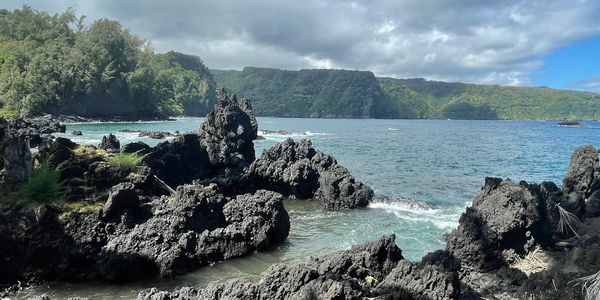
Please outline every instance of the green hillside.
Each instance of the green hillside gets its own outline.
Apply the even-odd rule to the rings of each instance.
[[[61,114],[72,114],[88,117],[110,118],[114,117],[137,118],[152,118],[176,115],[205,115],[215,102],[215,83],[209,71],[198,57],[174,52],[155,54],[145,41],[130,32],[116,21],[105,19],[96,20],[88,26],[83,25],[83,17],[78,17],[70,10],[52,15],[25,7],[12,11],[0,9],[0,115],[36,115],[44,113]]]
[[[560,90],[543,87],[514,87],[494,85],[484,85],[430,81],[422,79],[407,79],[377,78],[382,85],[407,87],[418,94],[445,118],[489,119],[495,116],[500,119],[552,119],[556,120],[565,118],[576,119],[600,119],[600,94],[567,90]]]
[[[395,89],[389,93],[382,89],[372,72],[364,71],[332,70],[308,70],[292,71],[264,68],[247,67],[240,71],[211,70],[218,86],[229,89],[241,97],[251,98],[256,114],[260,116],[347,118],[417,118],[429,116],[428,112],[420,112],[424,108],[429,109],[428,105],[418,96],[403,88]]]
[[[375,78],[372,72],[336,70],[307,70],[293,71],[248,67],[241,71],[211,70],[218,86],[228,88],[242,97],[248,97],[252,99],[258,115],[267,116],[318,117],[401,118],[499,119],[600,119],[600,94],[566,90],[559,90],[542,87],[514,87],[443,82],[418,79]]]

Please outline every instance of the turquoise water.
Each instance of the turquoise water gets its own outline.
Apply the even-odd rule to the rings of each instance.
[[[559,184],[567,168],[570,155],[575,148],[584,144],[600,145],[600,122],[584,122],[581,128],[556,126],[556,122],[518,121],[397,120],[355,120],[259,118],[259,128],[264,129],[289,131],[291,136],[267,135],[267,140],[256,141],[257,156],[265,149],[288,137],[296,139],[310,138],[315,148],[333,155],[359,179],[372,187],[378,195],[390,197],[392,201],[376,202],[364,209],[334,212],[321,210],[314,203],[288,200],[285,204],[291,216],[292,228],[288,240],[271,251],[225,262],[202,269],[180,278],[156,282],[144,282],[123,286],[101,285],[55,285],[32,289],[27,295],[48,293],[56,297],[81,296],[110,299],[118,297],[131,298],[141,288],[156,286],[168,289],[184,285],[203,285],[210,281],[234,278],[256,279],[269,265],[276,262],[295,263],[310,255],[321,255],[348,248],[354,244],[373,239],[385,234],[396,233],[397,243],[406,258],[417,260],[427,253],[444,247],[443,235],[456,226],[460,215],[478,192],[486,176],[492,176],[537,182],[551,180]],[[140,140],[153,145],[161,141],[137,138],[136,134],[116,132],[121,129],[153,130],[191,132],[200,128],[201,118],[186,118],[171,122],[79,124],[68,125],[68,131],[81,130],[84,135],[80,137],[64,135],[80,143],[98,144],[105,133],[114,132],[123,143]]]

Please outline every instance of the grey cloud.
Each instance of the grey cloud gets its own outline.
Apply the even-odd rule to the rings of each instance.
[[[355,1],[339,0],[324,1],[320,0],[290,1],[280,0],[246,1],[223,0],[219,1],[99,0],[80,2],[66,0],[36,1],[30,2],[34,8],[61,10],[70,5],[91,18],[106,17],[117,19],[143,37],[151,40],[159,51],[176,50],[200,55],[210,68],[240,68],[249,65],[291,69],[321,67],[373,70],[377,75],[403,77],[425,77],[430,79],[509,84],[528,84],[531,72],[544,68],[540,58],[553,49],[600,33],[597,17],[600,13],[600,1],[588,0],[565,1],[561,0],[502,0],[492,1],[470,0],[359,0]]]

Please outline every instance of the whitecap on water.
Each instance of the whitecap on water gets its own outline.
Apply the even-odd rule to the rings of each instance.
[[[413,199],[401,198],[403,197],[390,198],[379,196],[374,199],[369,205],[369,208],[376,209],[382,209],[389,213],[393,214],[398,218],[403,221],[411,223],[432,223],[436,228],[447,230],[455,228],[458,224],[457,220],[460,214],[459,210],[452,208],[439,208],[422,201],[418,201]]]

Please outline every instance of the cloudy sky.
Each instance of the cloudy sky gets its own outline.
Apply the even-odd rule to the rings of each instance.
[[[4,0],[0,6],[11,9],[27,4],[40,11],[59,12],[70,6],[90,20],[105,17],[117,20],[145,39],[150,40],[157,51],[174,50],[199,55],[211,69],[240,69],[246,66],[273,67],[287,69],[316,68],[334,68],[370,70],[379,76],[406,77],[423,77],[427,79],[515,85],[545,85],[553,87],[600,91],[600,0],[373,0],[357,1],[335,0],[269,0],[261,1],[239,0],[235,1],[151,0]]]

